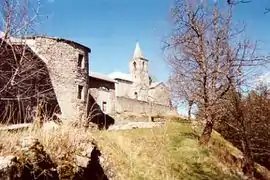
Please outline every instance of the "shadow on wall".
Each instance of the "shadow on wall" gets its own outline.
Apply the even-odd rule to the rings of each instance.
[[[113,118],[109,115],[104,113],[101,109],[99,105],[98,105],[96,101],[90,93],[88,91],[87,106],[87,117],[88,117],[86,121],[85,128],[89,128],[89,124],[92,123],[96,124],[100,130],[103,129],[108,129],[109,127],[110,126],[114,124],[115,122],[114,118]]]
[[[9,124],[26,123],[33,122],[40,99],[43,99],[43,105],[44,117],[50,118],[56,113],[61,113],[60,110],[50,77],[48,69],[46,65],[31,49],[24,45],[18,45],[14,46],[7,44],[5,44],[0,47],[0,59],[4,62],[1,62],[0,69],[1,73],[0,84],[0,115],[1,123]],[[19,63],[22,68],[17,67],[18,71],[14,72],[14,69],[18,63]],[[9,81],[12,77],[13,82]],[[14,58],[15,54],[17,58]]]

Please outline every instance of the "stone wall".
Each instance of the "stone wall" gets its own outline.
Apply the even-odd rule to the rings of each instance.
[[[149,101],[159,104],[165,105],[166,106],[170,106],[171,102],[170,92],[169,91],[167,87],[162,83],[160,83],[160,84],[153,88],[150,88],[148,92],[149,96]]]
[[[178,115],[176,109],[171,108],[168,106],[163,105],[159,104],[149,103],[144,101],[134,100],[136,99],[131,99],[124,97],[117,97],[116,100],[116,113],[124,113],[129,112],[134,113],[140,115],[140,114],[144,114],[154,116],[161,115],[165,116],[174,115]]]
[[[85,107],[89,83],[88,82],[88,54],[90,50],[78,44],[73,42],[60,39],[45,37],[34,37],[26,41],[28,46],[45,62],[48,68],[50,76],[56,96],[60,106],[63,118],[68,119],[73,121],[80,120],[83,115],[85,115]],[[79,63],[79,56],[83,57]],[[80,64],[80,68],[78,64]]]
[[[132,91],[132,82],[121,80],[117,80],[119,82],[116,85],[116,96],[120,96],[120,97],[124,96],[125,97],[129,97],[134,98],[134,94],[133,96],[131,89]]]
[[[115,83],[113,82],[106,81],[104,80],[91,77],[89,79],[90,84],[90,88],[89,89],[90,93],[95,100],[98,105],[99,105],[101,110],[106,114],[114,114],[115,112]],[[105,103],[107,104],[102,104]],[[103,109],[104,108],[106,109]]]

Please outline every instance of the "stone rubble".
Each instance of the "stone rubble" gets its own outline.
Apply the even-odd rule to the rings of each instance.
[[[16,179],[17,175],[15,172],[16,172],[16,168],[17,158],[15,156],[11,155],[4,157],[0,157],[0,179],[11,180]]]
[[[81,152],[76,152],[80,154],[74,154],[74,164],[70,161],[71,166],[68,168],[72,168],[76,169],[76,173],[71,170],[74,176],[67,174],[65,167],[61,166],[64,164],[56,164],[51,160],[49,155],[45,152],[42,144],[35,137],[29,136],[20,139],[17,147],[19,152],[18,157],[12,156],[0,157],[0,179],[11,180],[25,179],[30,180],[48,179],[49,180],[58,180],[64,177],[68,178],[76,177],[78,180],[83,179],[89,179],[91,177],[101,177],[105,175],[109,179],[113,179],[114,174],[109,163],[106,158],[102,155],[94,141],[88,145],[84,144],[81,149],[80,147]]]

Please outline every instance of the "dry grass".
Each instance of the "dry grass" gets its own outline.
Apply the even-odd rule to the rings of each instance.
[[[165,128],[143,129],[138,129],[126,131],[112,132],[100,132],[95,135],[103,152],[112,159],[117,172],[119,179],[151,179],[155,180],[162,179],[166,179],[170,180],[177,179],[192,179],[196,180],[203,179],[241,179],[235,172],[234,174],[235,169],[230,169],[229,164],[224,164],[220,162],[220,157],[210,148],[208,149],[199,147],[196,133],[192,130],[190,125],[186,123],[168,123]]]
[[[170,122],[164,128],[142,129],[138,129],[114,132],[115,131],[104,131],[86,132],[82,129],[74,128],[64,125],[59,129],[52,131],[45,131],[40,129],[32,131],[30,130],[12,133],[10,132],[0,132],[0,155],[18,154],[17,143],[20,138],[26,136],[35,136],[44,145],[44,149],[51,157],[54,162],[58,164],[66,163],[75,168],[73,156],[79,153],[89,144],[95,139],[106,158],[110,160],[110,165],[115,171],[117,179],[124,180],[130,179],[135,180],[145,179],[152,180],[161,180],[188,179],[192,180],[209,179],[218,180],[223,179],[230,180],[242,178],[236,173],[240,170],[230,161],[226,157],[232,154],[235,156],[241,156],[240,152],[215,132],[209,148],[203,148],[198,145],[198,138],[197,134],[188,123]],[[69,171],[76,171],[76,169],[69,169]]]
[[[19,151],[18,144],[19,140],[23,137],[31,136],[37,138],[44,147],[44,149],[51,157],[54,162],[58,164],[64,161],[68,161],[71,163],[75,162],[73,160],[74,154],[78,154],[88,145],[93,141],[93,136],[91,132],[86,133],[83,129],[73,128],[69,126],[64,125],[59,128],[51,131],[40,129],[31,130],[31,129],[27,130],[14,132],[0,131],[0,156],[10,155],[12,154],[16,155],[20,153]]]

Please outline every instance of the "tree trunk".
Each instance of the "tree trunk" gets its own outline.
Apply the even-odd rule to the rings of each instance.
[[[191,110],[193,103],[193,101],[188,101],[188,120],[191,120]]]
[[[247,176],[249,180],[253,180],[255,179],[254,176],[255,167],[254,166],[254,161],[250,147],[250,143],[248,141],[246,137],[244,137],[242,141],[242,145],[244,158],[243,167],[243,173]]]
[[[202,134],[199,140],[200,145],[204,145],[208,144],[209,140],[210,140],[213,127],[213,122],[209,120],[207,120],[207,121]]]

